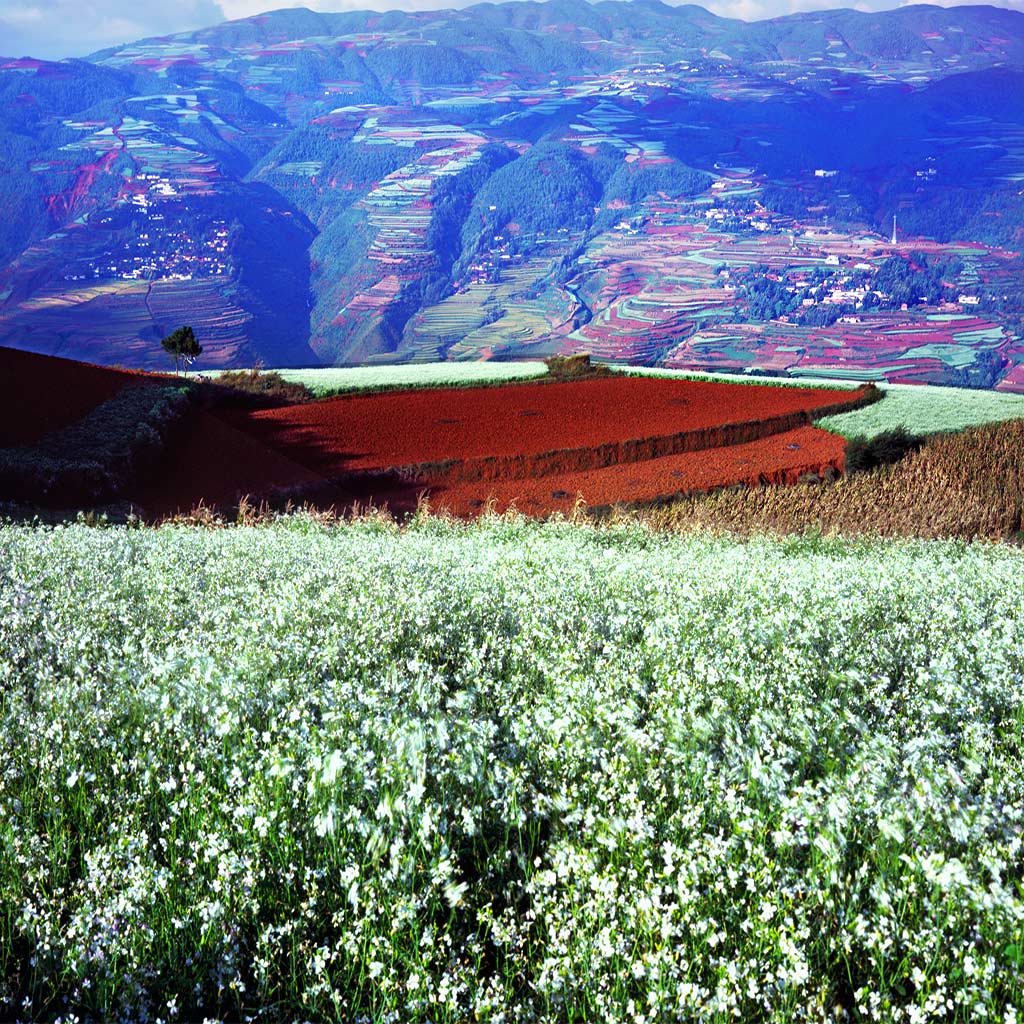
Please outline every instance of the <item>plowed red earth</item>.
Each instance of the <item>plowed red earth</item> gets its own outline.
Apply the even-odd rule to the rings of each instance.
[[[739,483],[784,483],[843,467],[844,441],[809,426],[810,418],[857,401],[858,393],[825,389],[797,389],[651,378],[614,377],[573,382],[399,392],[347,398],[253,413],[215,413],[198,409],[179,425],[162,464],[149,473],[150,482],[125,497],[152,521],[202,504],[228,511],[244,496],[256,501],[284,492],[340,507],[371,499],[400,511],[411,507],[425,490],[434,504],[462,515],[476,515],[491,498],[500,510],[512,505],[532,515],[570,509],[580,494],[591,507],[649,500]],[[0,447],[28,443],[77,420],[125,387],[154,377],[0,348],[0,377],[10,386],[0,410]]]
[[[479,460],[471,475],[491,475],[480,461],[515,460],[550,452],[588,451],[603,445],[688,434],[694,435],[675,452],[724,443],[712,432],[727,425],[750,424],[790,415],[793,421],[767,429],[750,429],[742,441],[808,423],[807,413],[850,401],[856,395],[848,391],[771,387],[653,378],[614,377],[567,383],[543,383],[502,387],[424,390],[353,397],[258,412],[250,418],[265,439],[297,461],[325,476],[456,461]],[[584,468],[619,461],[613,449],[604,460],[543,466],[543,471]],[[653,449],[631,453],[642,458],[670,453]],[[532,475],[538,468],[528,463],[519,467],[519,475]]]
[[[0,409],[0,447],[10,447],[35,442],[48,433],[78,421],[94,408],[116,395],[126,384],[138,382],[142,377],[128,372],[0,347],[0,380],[4,385],[4,394]]]
[[[513,506],[527,514],[571,511],[579,496],[591,508],[621,503],[652,501],[690,492],[711,490],[738,484],[753,486],[796,483],[807,474],[824,475],[843,471],[845,443],[841,437],[813,427],[802,427],[752,442],[686,453],[580,472],[546,475],[537,478],[434,486],[428,491],[433,505],[464,517],[478,514],[488,503],[499,513]]]

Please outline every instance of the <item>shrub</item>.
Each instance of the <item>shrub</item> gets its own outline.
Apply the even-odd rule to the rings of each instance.
[[[314,399],[314,393],[302,383],[286,381],[280,374],[274,371],[267,372],[257,367],[252,369],[228,371],[213,379],[214,384],[227,394],[214,394],[214,404],[237,404],[249,407],[262,407],[266,408],[307,402]]]
[[[557,380],[575,380],[610,376],[613,372],[606,364],[592,364],[590,353],[577,353],[570,355],[554,355],[544,360],[551,378]]]
[[[924,439],[909,432],[902,425],[893,429],[881,433],[872,438],[858,437],[849,440],[846,452],[846,468],[848,472],[859,472],[894,463],[898,461],[909,452],[918,450]]]

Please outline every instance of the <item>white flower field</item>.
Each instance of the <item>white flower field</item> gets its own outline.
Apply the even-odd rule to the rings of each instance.
[[[1010,546],[806,539],[737,541],[508,519],[461,525],[423,517],[404,531],[382,520],[328,528],[297,516],[266,527],[213,530],[6,526],[0,539],[0,1018],[151,1021],[242,1019],[364,1022],[801,1021],[1015,1021],[1024,1004],[1024,553]]]

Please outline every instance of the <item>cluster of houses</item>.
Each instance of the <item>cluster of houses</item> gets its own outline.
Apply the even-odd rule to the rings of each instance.
[[[64,280],[73,281],[108,279],[135,280],[174,280],[185,281],[200,277],[222,276],[227,272],[229,233],[226,221],[216,220],[203,238],[195,238],[185,230],[166,231],[160,222],[139,233],[136,238],[98,257],[78,263],[64,275]]]

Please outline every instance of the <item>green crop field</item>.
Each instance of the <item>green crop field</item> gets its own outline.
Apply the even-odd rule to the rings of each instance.
[[[1021,863],[1024,822],[1024,553],[1010,546],[806,539],[738,541],[512,519],[461,525],[421,518],[404,531],[380,520],[327,529],[299,516],[257,529],[0,528],[0,1017],[114,1020],[577,1021],[1011,1020],[1024,1008]]]
[[[491,361],[470,361],[466,362],[443,362],[337,368],[286,369],[278,371],[286,381],[302,383],[317,395],[327,395],[346,391],[386,389],[400,387],[422,387],[459,386],[531,378],[544,375],[548,369],[542,361],[495,362]]]
[[[886,395],[882,401],[855,411],[824,418],[817,425],[848,437],[859,436],[872,437],[901,425],[912,433],[921,435],[959,431],[967,428],[1024,417],[1024,396],[993,391],[929,386],[888,384],[880,383]]]

